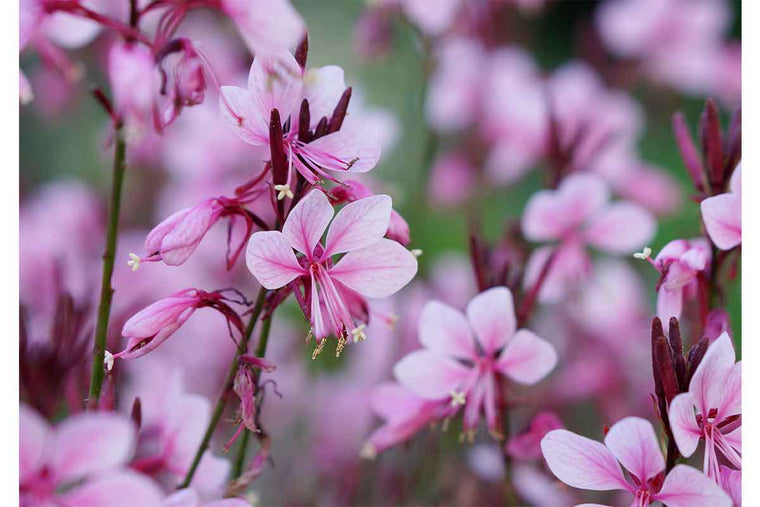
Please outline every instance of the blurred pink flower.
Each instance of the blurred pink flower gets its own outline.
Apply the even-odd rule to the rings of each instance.
[[[707,233],[715,245],[722,250],[729,250],[740,244],[742,228],[741,221],[741,204],[742,200],[741,183],[741,162],[734,170],[730,180],[729,187],[730,192],[721,194],[704,199],[700,205],[703,219]]]
[[[419,340],[426,347],[404,357],[394,368],[395,375],[402,384],[416,394],[430,400],[447,401],[457,410],[464,406],[464,431],[475,430],[483,410],[489,429],[496,434],[500,435],[499,404],[502,397],[500,379],[506,377],[520,384],[532,385],[546,377],[556,364],[557,358],[554,348],[547,342],[526,329],[517,330],[511,291],[505,287],[495,287],[475,296],[467,306],[467,317],[454,308],[436,301],[429,302],[422,311],[419,323]]]
[[[741,507],[742,503],[742,493],[741,478],[742,474],[741,470],[735,470],[721,464],[720,469],[720,481],[721,487],[730,495],[734,503],[734,507]]]
[[[719,455],[723,456],[734,468],[741,469],[741,361],[735,363],[735,353],[731,338],[724,332],[716,341],[711,344],[691,379],[688,392],[677,395],[670,403],[668,415],[677,446],[683,456],[688,457],[694,453],[701,439],[705,439],[704,464],[704,472],[718,483],[720,479],[719,466]]]
[[[541,442],[541,448],[550,470],[563,482],[574,488],[602,491],[613,490],[625,490],[635,495],[633,506],[642,507],[658,501],[670,507],[705,507],[732,506],[731,499],[723,490],[698,471],[685,465],[677,465],[665,476],[665,461],[652,425],[647,420],[635,417],[629,417],[618,422],[607,432],[604,445],[595,441],[563,429],[555,430],[547,434]],[[628,480],[621,469],[621,463],[632,479]]]
[[[265,288],[272,290],[280,288],[302,276],[311,278],[308,293],[309,317],[317,343],[332,333],[345,345],[350,332],[356,342],[362,338],[362,327],[355,325],[348,303],[355,293],[372,298],[382,298],[394,294],[409,282],[417,271],[417,262],[413,255],[397,242],[383,238],[390,222],[391,198],[383,194],[358,200],[348,204],[333,218],[334,211],[323,191],[313,189],[289,213],[282,231],[262,231],[254,233],[249,241],[246,257],[248,269]],[[332,219],[324,245],[319,242]],[[334,266],[331,258],[335,255],[345,253]],[[299,261],[294,253],[294,249],[303,255]]]
[[[22,404],[20,408],[19,489],[21,506],[54,505],[80,506],[103,505],[128,507],[134,505],[149,506],[161,506],[162,495],[158,487],[147,477],[128,469],[126,465],[132,453],[135,440],[135,429],[130,420],[112,413],[100,412],[89,412],[71,416],[54,428],[32,409]]]
[[[465,155],[455,152],[451,152],[440,156],[433,164],[428,184],[428,194],[432,205],[442,207],[455,207],[464,203],[472,196],[476,182],[477,174]]]
[[[577,282],[583,279],[589,270],[590,260],[586,244],[608,253],[617,254],[631,252],[645,244],[655,235],[656,223],[651,214],[639,205],[624,201],[609,203],[609,192],[607,186],[599,177],[584,173],[575,173],[564,178],[556,190],[542,190],[533,195],[527,204],[522,219],[522,230],[527,239],[533,241],[559,240],[558,246],[537,249],[530,257],[526,269],[525,284],[527,289],[534,285],[553,253],[554,257],[539,295],[539,301],[556,302],[562,299]]]
[[[506,442],[506,451],[513,458],[525,460],[533,460],[541,457],[540,442],[548,432],[563,427],[562,423],[558,416],[553,412],[545,411],[535,415],[531,422],[528,430],[522,433],[513,436]]]
[[[208,501],[204,502],[195,490],[191,488],[186,488],[177,491],[165,498],[161,507],[250,507],[251,504],[245,500],[238,498],[227,498],[219,500]]]
[[[668,322],[671,317],[680,318],[684,302],[688,299],[696,297],[699,283],[698,278],[699,274],[708,269],[711,257],[709,246],[703,237],[691,240],[680,239],[672,241],[663,247],[653,262],[656,268],[660,271],[661,277],[658,288],[657,315],[664,322]]]
[[[293,49],[305,35],[306,31],[304,21],[288,0],[221,0],[222,10],[232,19],[250,51],[258,57],[263,54],[271,53],[283,49]]]
[[[143,131],[149,131],[153,124],[157,97],[160,86],[159,79],[155,58],[151,50],[142,44],[126,42],[115,42],[111,47],[108,57],[108,74],[113,95],[116,112],[123,117],[133,136],[137,136]]]

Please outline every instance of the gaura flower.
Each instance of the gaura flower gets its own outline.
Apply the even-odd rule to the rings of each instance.
[[[290,212],[281,231],[260,231],[251,235],[246,254],[247,267],[263,287],[272,290],[278,289],[301,277],[308,277],[307,305],[313,333],[319,345],[331,333],[339,339],[339,349],[352,335],[355,340],[363,339],[363,327],[355,324],[349,303],[357,294],[370,298],[383,298],[394,294],[409,282],[417,272],[417,261],[411,253],[397,242],[383,238],[388,228],[391,211],[391,198],[384,194],[358,200],[348,204],[333,217],[334,211],[327,197],[319,190],[312,190]],[[319,241],[332,220],[324,244]],[[333,256],[344,254],[337,262],[333,262]],[[298,258],[293,250],[301,254]]]
[[[668,412],[671,426],[676,443],[681,454],[688,457],[694,453],[701,439],[705,439],[704,464],[704,472],[715,481],[720,481],[719,462],[718,456],[722,455],[735,469],[741,469],[741,361],[735,364],[735,354],[731,339],[727,333],[723,333],[710,347],[694,373],[689,385],[689,391],[678,395],[671,401]]]
[[[234,22],[250,51],[258,56],[263,53],[269,53],[294,47],[302,38],[305,34],[304,21],[288,0],[221,0],[221,8]]]
[[[537,413],[531,422],[528,430],[522,433],[512,436],[508,441],[505,447],[508,454],[514,458],[526,460],[537,459],[542,456],[540,446],[540,442],[548,432],[563,427],[562,422],[554,412],[548,411]]]
[[[323,178],[335,181],[326,171],[362,173],[371,170],[379,159],[380,149],[360,136],[340,129],[351,92],[346,95],[342,68],[334,66],[303,70],[293,55],[284,50],[276,54],[258,56],[251,66],[247,89],[228,86],[221,86],[220,106],[223,118],[229,122],[244,141],[255,146],[271,146],[280,144],[288,160],[288,173],[294,167],[310,184],[316,184]],[[285,184],[291,180],[289,173]]]
[[[505,287],[494,287],[474,297],[467,306],[466,315],[448,305],[435,301],[428,302],[421,313],[419,324],[419,340],[426,348],[410,353],[395,365],[394,374],[402,384],[417,395],[429,400],[446,400],[455,409],[464,408],[464,431],[472,432],[476,429],[482,410],[489,428],[495,436],[501,436],[498,406],[503,400],[503,381],[505,377],[521,384],[532,385],[546,377],[556,364],[557,356],[553,346],[527,329],[517,330],[511,291]]]
[[[144,45],[132,42],[115,42],[111,48],[108,57],[108,73],[117,112],[123,117],[134,134],[138,134],[153,122],[156,109],[156,102],[160,85],[159,81],[160,77],[156,67],[156,62],[152,51]]]
[[[643,507],[658,501],[669,507],[730,507],[732,502],[729,496],[718,486],[697,470],[685,465],[678,465],[665,475],[665,462],[658,441],[651,423],[638,417],[628,417],[614,424],[605,437],[604,445],[598,442],[563,429],[551,431],[542,439],[541,446],[544,457],[551,471],[563,482],[574,488],[599,491],[626,490],[635,496],[632,506]],[[625,468],[630,479],[626,478],[619,464]]]
[[[135,430],[130,420],[112,413],[90,412],[74,415],[53,428],[38,414],[26,405],[20,405],[19,489],[21,505],[67,505],[75,506],[98,505],[113,505],[118,506],[139,505],[148,507],[161,506],[162,495],[159,488],[148,477],[128,469],[126,465],[132,453],[135,441]]]
[[[587,245],[612,254],[620,254],[636,250],[650,240],[656,230],[656,223],[651,214],[639,205],[624,201],[609,203],[609,191],[604,181],[595,175],[580,173],[575,173],[564,178],[556,190],[543,190],[536,193],[527,203],[522,220],[522,230],[527,239],[534,241],[559,241],[557,247],[540,247],[530,257],[526,268],[525,283],[527,288],[533,286],[551,255],[555,255],[539,295],[539,300],[546,302],[556,302],[562,299],[570,289],[584,278],[590,269],[590,257],[586,249]]]
[[[742,230],[741,219],[741,204],[742,200],[741,185],[741,163],[739,163],[732,174],[729,185],[730,192],[721,194],[704,199],[700,205],[702,216],[707,234],[716,246],[722,250],[729,250],[741,244],[741,234]]]

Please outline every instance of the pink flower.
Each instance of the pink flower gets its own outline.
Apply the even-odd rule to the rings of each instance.
[[[35,411],[23,404],[20,407],[19,489],[21,505],[53,505],[82,506],[95,505],[124,506],[139,505],[148,507],[161,505],[162,494],[159,489],[150,479],[127,468],[126,464],[132,453],[135,441],[135,430],[130,420],[112,413],[100,412],[90,412],[74,415],[53,428]]]
[[[658,501],[670,507],[707,507],[732,506],[731,499],[723,490],[694,468],[678,464],[665,476],[665,463],[658,441],[651,423],[638,417],[628,417],[614,424],[605,437],[604,445],[595,441],[563,429],[552,431],[545,436],[540,445],[550,470],[563,482],[574,488],[599,491],[624,490],[636,496],[632,506],[642,507]],[[631,480],[626,478],[619,464],[625,468]]]
[[[741,244],[741,234],[742,230],[741,219],[741,204],[742,200],[741,185],[741,163],[739,163],[732,174],[729,185],[730,192],[721,194],[704,199],[700,205],[702,216],[707,234],[716,246],[722,250],[729,250]]]
[[[113,94],[116,111],[123,117],[134,133],[138,133],[151,125],[153,121],[159,87],[159,77],[154,56],[151,50],[142,44],[123,42],[115,42],[111,48],[108,57],[108,74]]]
[[[654,235],[656,223],[651,214],[639,205],[624,201],[609,203],[609,190],[599,177],[584,173],[575,173],[564,178],[556,190],[542,190],[533,195],[526,206],[522,221],[522,229],[526,238],[532,241],[558,240],[558,246],[541,248],[535,251],[528,260],[525,279],[526,287],[532,287],[539,278],[542,269],[553,252],[555,256],[538,299],[545,302],[556,302],[563,298],[573,286],[583,279],[590,268],[590,258],[585,245],[593,246],[607,253],[616,254],[631,252],[645,244]]]
[[[734,503],[734,507],[741,507],[742,503],[741,470],[735,470],[721,464],[720,469],[720,481],[721,487],[730,495]]]
[[[720,480],[719,465],[719,455],[723,456],[734,468],[741,469],[741,362],[735,363],[735,353],[731,339],[727,333],[723,333],[715,342],[711,344],[691,379],[688,392],[677,395],[671,402],[668,411],[668,415],[677,446],[682,455],[688,457],[694,453],[701,439],[705,439],[704,464],[704,472],[716,481]]]
[[[346,111],[338,108],[346,96],[342,69],[334,65],[303,71],[291,53],[282,50],[275,55],[259,55],[252,64],[246,89],[229,86],[222,86],[220,100],[223,118],[229,122],[245,142],[255,146],[268,146],[281,141],[270,137],[270,130],[280,136],[284,152],[288,160],[288,173],[292,172],[292,166],[311,184],[317,184],[322,178],[336,180],[324,170],[361,173],[371,170],[379,160],[380,150],[362,137],[340,128]],[[324,127],[317,128],[322,120]],[[287,128],[282,129],[281,120]],[[289,173],[286,182],[290,181]]]
[[[165,498],[161,507],[250,507],[251,504],[245,500],[238,498],[227,498],[219,500],[204,502],[195,490],[190,488],[186,488],[177,491]]]
[[[290,212],[281,231],[258,231],[251,236],[246,253],[247,266],[262,286],[272,290],[283,287],[299,277],[309,277],[310,283],[307,287],[309,316],[315,338],[319,342],[332,333],[344,344],[350,333],[357,340],[362,338],[362,328],[354,323],[349,304],[357,295],[372,298],[383,298],[394,294],[409,282],[417,272],[417,262],[413,255],[397,242],[382,237],[388,229],[391,212],[391,198],[384,194],[358,200],[348,204],[333,217],[334,211],[327,198],[320,190],[312,190]],[[319,241],[332,219],[324,244]],[[332,256],[344,254],[338,262],[333,265]],[[294,253],[294,249],[302,255],[299,260]]]
[[[233,20],[250,51],[258,57],[264,53],[271,53],[283,49],[292,49],[305,36],[305,27],[302,18],[288,0],[221,0],[222,10]]]
[[[562,422],[554,412],[545,411],[537,414],[532,420],[528,431],[514,436],[509,439],[506,445],[506,450],[509,455],[515,458],[527,460],[540,458],[542,456],[540,448],[540,442],[548,432],[563,427]]]
[[[500,435],[499,402],[503,400],[502,379],[506,377],[520,384],[532,385],[544,378],[554,367],[557,361],[556,352],[550,344],[524,328],[517,331],[511,292],[505,287],[495,287],[475,296],[467,306],[466,316],[448,305],[435,301],[429,302],[423,309],[419,323],[419,340],[425,347],[406,356],[395,365],[394,374],[403,385],[416,394],[429,400],[448,401],[455,411],[464,406],[464,430],[470,432],[477,427],[481,411],[484,412],[489,429],[496,435]]]
[[[456,152],[452,152],[440,156],[434,163],[432,167],[428,185],[428,194],[432,204],[442,208],[459,206],[472,196],[476,181],[476,171],[465,155]]]
[[[690,240],[674,240],[667,244],[652,262],[661,274],[658,290],[657,311],[658,317],[664,322],[669,321],[670,317],[680,318],[685,300],[696,297],[699,283],[698,276],[704,271],[708,269],[711,255],[707,241],[702,238]]]

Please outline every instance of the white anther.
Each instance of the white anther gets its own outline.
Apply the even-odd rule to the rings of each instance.
[[[131,267],[131,271],[134,272],[138,270],[140,266],[141,258],[141,257],[133,253],[129,254],[130,259],[127,263],[127,265]]]
[[[294,195],[289,186],[290,185],[284,184],[286,185],[274,185],[274,190],[278,192],[277,200],[282,200],[286,197],[292,199]]]
[[[377,456],[377,452],[375,447],[371,443],[367,442],[362,447],[360,451],[359,456],[364,459],[370,460],[374,460]]]
[[[415,258],[419,258],[423,253],[423,250],[421,249],[414,249],[410,250],[410,252]]]
[[[108,351],[105,351],[104,356],[104,364],[106,368],[106,370],[110,372],[112,370],[114,363],[115,358],[114,358],[113,354]]]
[[[362,324],[357,327],[351,331],[353,338],[354,343],[358,343],[360,341],[364,341],[367,337],[365,333],[364,332],[365,327],[366,329],[366,324]]]
[[[645,260],[649,259],[652,253],[652,249],[649,247],[643,247],[645,248],[641,252],[637,252],[633,254],[633,257],[637,259],[644,260]]]
[[[466,398],[465,393],[460,391],[453,390],[450,392],[451,400],[451,406],[456,407],[461,406],[466,404]]]

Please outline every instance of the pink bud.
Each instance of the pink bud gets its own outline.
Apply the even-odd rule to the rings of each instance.
[[[159,86],[159,77],[155,64],[155,60],[151,50],[143,45],[131,43],[115,43],[110,50],[108,64],[108,72],[117,112],[129,123],[137,127],[150,123]]]
[[[409,244],[410,240],[410,232],[408,224],[400,214],[395,210],[391,211],[389,226],[386,232],[386,237],[390,239],[398,242],[405,246]]]
[[[182,57],[175,70],[175,101],[185,106],[190,106],[199,104],[203,102],[204,97],[207,84],[204,73],[203,63],[199,55],[190,44],[185,50]]]
[[[245,427],[251,431],[258,432],[255,420],[256,418],[256,409],[255,398],[257,387],[257,383],[251,368],[244,364],[241,364],[234,379],[233,389],[240,399],[240,416]]]
[[[722,308],[716,308],[708,313],[705,319],[705,324],[703,334],[704,336],[708,337],[711,343],[715,341],[722,333],[726,332],[731,336],[730,318],[726,310]]]

